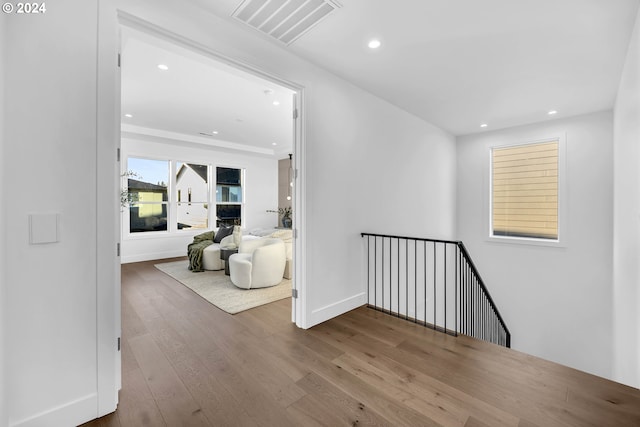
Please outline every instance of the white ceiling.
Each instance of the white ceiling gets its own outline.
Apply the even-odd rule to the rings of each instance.
[[[122,128],[125,133],[193,142],[221,148],[283,158],[292,151],[293,129],[292,115],[293,107],[293,91],[228,66],[213,59],[128,29],[123,29],[122,70]],[[165,71],[159,69],[158,64],[165,64],[170,68]],[[123,114],[132,114],[131,119]]]
[[[556,118],[612,109],[638,5],[636,0],[341,0],[342,7],[289,46],[274,42],[404,109],[456,135],[481,132],[480,124],[487,123],[488,130],[548,120],[547,111],[558,110]],[[229,17],[241,0],[192,0],[198,7],[243,26]],[[369,50],[365,45],[371,37],[378,37],[384,44],[376,51]],[[268,37],[246,26],[257,37]]]

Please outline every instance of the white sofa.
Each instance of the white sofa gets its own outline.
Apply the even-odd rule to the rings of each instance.
[[[285,247],[285,252],[286,262],[283,277],[287,279],[292,279],[292,231],[289,229],[254,229],[245,234],[239,233],[239,228],[234,230],[234,234],[223,238],[220,243],[213,243],[204,249],[202,259],[204,270],[223,270],[225,266],[225,262],[220,259],[220,247],[227,247],[234,244],[238,247],[242,242],[256,239],[276,237],[283,240]]]
[[[285,244],[283,240],[279,238],[268,238],[266,237],[253,240],[245,240],[241,242],[238,253],[231,255],[229,259],[230,277],[233,284],[239,288],[250,289],[269,287],[277,285],[282,281],[286,263],[286,253]]]
[[[293,254],[292,249],[292,240],[293,234],[291,229],[277,229],[267,237],[282,239],[285,245],[285,252],[286,260],[285,269],[283,277],[287,279],[291,279],[292,277],[293,262],[292,261]]]
[[[202,255],[202,265],[205,270],[220,270],[224,269],[224,261],[221,260],[220,255],[220,247],[227,247],[231,245],[235,245],[234,239],[234,235],[230,235],[223,238],[220,243],[213,243],[205,248]]]

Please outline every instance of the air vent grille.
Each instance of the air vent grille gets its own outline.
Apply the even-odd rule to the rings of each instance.
[[[287,45],[292,43],[322,20],[328,16],[340,6],[333,1],[325,0],[244,0],[233,13],[233,17],[257,30],[274,38]]]

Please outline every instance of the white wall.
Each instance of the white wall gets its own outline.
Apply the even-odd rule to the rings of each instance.
[[[340,301],[357,306],[364,302],[366,287],[364,269],[358,268],[364,264],[364,241],[358,233],[367,232],[421,237],[452,238],[455,234],[455,144],[452,136],[433,126],[349,85],[337,81],[321,85],[321,89],[309,94],[314,121],[308,153],[310,181],[307,191],[312,195],[310,202],[313,214],[307,223],[310,243],[309,264],[309,324],[315,324],[342,312]]]
[[[74,425],[96,416],[97,400],[96,320],[96,115],[97,1],[60,0],[47,8],[46,15],[6,17],[5,49],[4,132],[2,169],[7,179],[1,199],[7,203],[4,208],[5,240],[6,317],[7,327],[5,339],[7,406],[9,425]],[[59,243],[29,245],[29,213],[59,213]]]
[[[640,12],[639,12],[619,88],[615,106],[614,133],[614,240],[613,248],[614,260],[614,283],[613,312],[614,332],[614,380],[636,387],[640,387],[640,316],[638,308],[640,304],[640,138]]]
[[[502,130],[460,137],[457,144],[458,165],[457,219],[458,237],[465,243],[512,334],[512,348],[607,378],[612,376],[612,294],[613,140],[612,115],[609,111]],[[567,233],[566,246],[561,248],[491,242],[487,241],[488,203],[489,146],[530,141],[565,133],[568,195],[568,222],[559,226]]]
[[[255,228],[275,227],[277,214],[265,212],[277,208],[278,198],[278,176],[277,159],[222,151],[194,144],[175,142],[175,144],[156,141],[145,141],[128,137],[122,139],[122,155],[123,169],[127,157],[149,157],[159,159],[170,159],[187,162],[217,166],[240,168],[246,169],[244,191],[245,199],[243,233]],[[185,256],[188,243],[192,242],[193,236],[204,230],[184,230],[173,234],[139,233],[129,236],[123,232],[122,247],[122,262],[126,263],[181,256]],[[182,200],[186,200],[185,194]]]

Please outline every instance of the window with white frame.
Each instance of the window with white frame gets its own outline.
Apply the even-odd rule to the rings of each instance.
[[[530,239],[553,242],[559,241],[560,197],[560,140],[555,139],[538,142],[504,147],[495,147],[491,149],[491,200],[490,237]]]
[[[128,232],[129,236],[146,234],[153,232],[176,233],[191,230],[204,230],[224,224],[231,225],[241,225],[242,221],[244,201],[243,192],[244,170],[239,168],[217,167],[200,163],[171,160],[160,160],[131,156],[127,158],[126,187],[125,197],[128,205]]]
[[[156,231],[167,231],[167,226],[169,195],[168,191],[169,173],[169,161],[130,157],[128,160],[127,189],[129,196],[129,233],[140,233]]]
[[[241,225],[242,220],[243,192],[243,175],[241,169],[221,167],[216,167],[216,225],[225,224]]]
[[[176,176],[177,204],[177,229],[207,229],[209,222],[209,215],[208,211],[209,201],[209,166],[192,163],[176,162]]]

